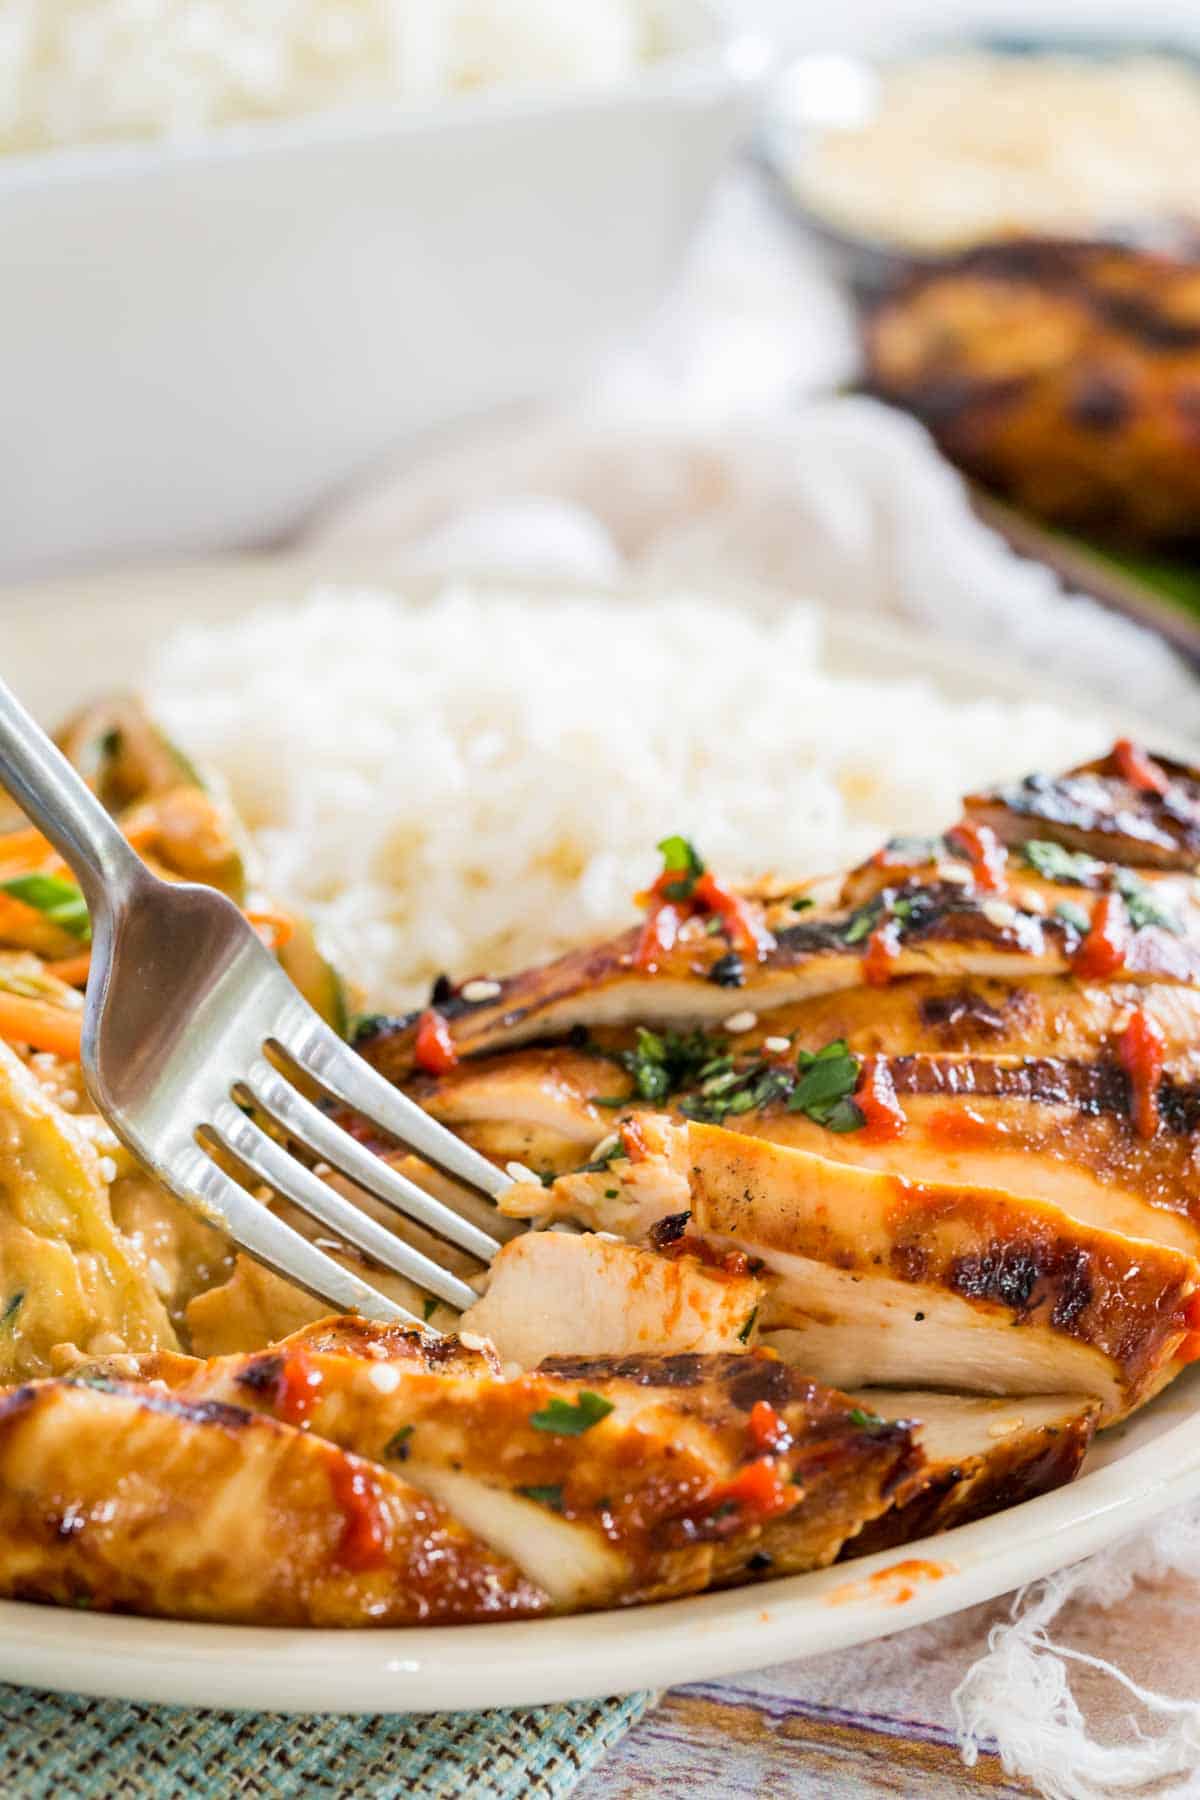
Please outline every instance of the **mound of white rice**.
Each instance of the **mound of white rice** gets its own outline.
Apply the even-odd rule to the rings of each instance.
[[[150,701],[190,751],[222,772],[259,845],[267,887],[314,916],[329,950],[379,1009],[421,1001],[433,976],[502,973],[635,918],[631,895],[657,871],[656,840],[673,831],[691,836],[714,867],[731,875],[816,872],[859,858],[890,833],[950,824],[969,785],[1075,759],[1096,749],[1096,730],[1041,703],[951,702],[925,682],[844,680],[822,669],[820,615],[800,605],[773,623],[687,594],[656,604],[483,595],[458,585],[427,604],[379,592],[319,591],[297,610],[263,609],[232,625],[181,631],[156,660]]]
[[[656,14],[647,0],[586,0],[586,5],[562,5],[559,0],[3,0],[0,4],[0,150],[28,150],[86,141],[184,135],[230,123],[435,96],[495,86],[563,85],[622,79],[659,48]]]

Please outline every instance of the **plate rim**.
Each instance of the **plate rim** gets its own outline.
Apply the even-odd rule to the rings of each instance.
[[[1065,1487],[980,1521],[825,1570],[636,1607],[512,1623],[339,1630],[227,1625],[86,1612],[0,1600],[0,1679],[29,1687],[156,1704],[283,1713],[407,1713],[553,1703],[715,1678],[852,1645],[946,1616],[1040,1578],[1112,1542],[1172,1505],[1200,1497],[1199,1369],[1182,1376],[1149,1406],[1180,1420]],[[300,554],[224,558],[59,577],[0,590],[0,628],[20,634],[23,623],[79,607],[113,607],[128,627],[163,610],[178,623],[183,598],[251,590],[261,602],[298,597],[314,584],[394,586],[421,596],[459,582],[499,591],[600,596],[617,602],[684,590],[762,610],[803,599],[754,583],[699,583],[652,576],[618,584],[490,573],[412,574],[381,555]],[[834,661],[857,652],[982,699],[992,695],[1047,701],[1111,729],[1115,711],[1011,665],[941,642],[914,627],[819,606]],[[932,1565],[940,1574],[900,1578],[886,1573],[905,1563]]]

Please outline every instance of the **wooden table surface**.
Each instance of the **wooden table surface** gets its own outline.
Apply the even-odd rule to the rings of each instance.
[[[1012,1617],[1011,1595],[921,1628],[847,1650],[738,1677],[671,1690],[576,1791],[577,1800],[871,1800],[957,1800],[981,1794],[1027,1799],[1038,1791],[1032,1782],[1006,1773],[994,1748],[982,1750],[975,1768],[965,1767],[956,1742],[952,1694],[972,1664],[987,1652],[989,1630]],[[1147,1562],[1145,1540],[1115,1547],[1101,1559],[1108,1572],[1093,1597],[1070,1600],[1052,1627],[1052,1638],[1096,1659],[1113,1659],[1132,1680],[1152,1691],[1195,1702],[1200,1686],[1200,1565],[1174,1548],[1169,1533]],[[1164,1726],[1100,1669],[1076,1664],[1069,1671],[1070,1687],[1097,1739],[1129,1742],[1139,1729],[1155,1736]],[[1192,1514],[1179,1542],[1200,1542],[1200,1516]],[[1153,1579],[1122,1576],[1140,1565]],[[1200,1752],[1187,1771],[1200,1780]]]
[[[579,1800],[763,1800],[869,1800],[875,1796],[904,1796],[908,1800],[943,1800],[977,1794],[1027,1797],[1033,1790],[1019,1779],[1006,1776],[995,1751],[983,1753],[974,1769],[965,1768],[953,1732],[952,1692],[971,1663],[985,1651],[989,1627],[1009,1611],[1006,1600],[863,1646],[722,1681],[702,1683],[670,1691],[576,1791]]]
[[[1006,1777],[994,1752],[982,1754],[974,1770],[965,1768],[950,1731],[929,1722],[880,1716],[873,1721],[849,1710],[758,1690],[751,1680],[703,1684],[671,1691],[576,1792],[580,1800],[739,1800],[871,1800],[876,1796],[920,1800],[957,1800],[972,1793],[1027,1798],[1032,1790],[1021,1781]]]

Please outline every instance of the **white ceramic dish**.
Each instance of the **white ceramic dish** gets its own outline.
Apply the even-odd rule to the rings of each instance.
[[[546,1702],[702,1679],[861,1642],[978,1603],[1093,1552],[1166,1508],[1200,1496],[1200,1369],[1185,1376],[1125,1426],[1104,1435],[1076,1484],[957,1531],[810,1575],[627,1611],[517,1624],[370,1632],[308,1632],[160,1622],[0,1602],[0,1679],[53,1689],[185,1705],[329,1712],[418,1711]],[[250,603],[299,596],[316,576],[370,579],[370,568],[246,561],[224,565],[69,582],[0,597],[3,675],[47,714],[113,684],[129,686],[141,653],[182,620],[230,618]],[[1029,678],[877,625],[830,617],[829,663],[861,674],[924,675],[961,697],[1029,695]]]
[[[232,130],[190,143],[91,148],[0,159],[0,580],[153,553],[189,554],[268,542],[412,433],[573,380],[598,352],[646,315],[674,269],[713,178],[745,120],[767,58],[762,43],[725,31],[708,0],[676,0],[669,12],[676,51],[618,87],[476,98]]]

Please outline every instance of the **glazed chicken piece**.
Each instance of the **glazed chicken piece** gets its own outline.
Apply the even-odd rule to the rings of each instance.
[[[1193,1259],[1176,1251],[1082,1225],[1057,1208],[995,1189],[973,1189],[861,1169],[711,1126],[693,1125],[688,1133],[693,1172],[693,1225],[704,1238],[761,1260],[775,1277],[764,1303],[763,1328],[785,1327],[790,1359],[841,1385],[906,1381],[992,1393],[1070,1392],[1096,1396],[1106,1418],[1119,1417],[1163,1386],[1195,1354],[1200,1270]]]
[[[375,1023],[362,1048],[437,1116],[501,1162],[516,1153],[542,1177],[509,1189],[503,1210],[543,1223],[567,1219],[639,1244],[687,1211],[693,1252],[744,1253],[766,1288],[756,1325],[812,1376],[846,1386],[872,1380],[1024,1394],[1068,1391],[1097,1398],[1108,1421],[1139,1405],[1200,1351],[1200,892],[1197,881],[1200,776],[1124,740],[1106,757],[1067,773],[968,798],[964,819],[938,838],[894,841],[839,883],[748,899],[754,942],[717,908],[677,907],[665,942],[655,940],[659,884],[641,929],[511,979],[481,1005],[450,998],[443,1008],[456,1051],[448,1067],[421,1067],[418,1020]]]
[[[1122,741],[1109,756],[1075,768],[1058,777],[1030,776],[1020,783],[965,797],[967,814],[990,827],[1004,843],[1045,839],[1094,859],[1110,858],[1129,868],[1184,871],[1193,878],[1200,860],[1200,781],[1195,770],[1167,757],[1148,758],[1134,746]],[[1104,869],[1088,870],[1085,860],[1074,864],[1075,878],[1091,888],[1101,885]],[[1169,909],[1175,894],[1158,884],[1151,889]]]
[[[658,1250],[591,1234],[576,1235],[549,1231],[526,1233],[505,1246],[492,1267],[485,1296],[461,1316],[460,1329],[490,1339],[500,1356],[529,1368],[556,1354],[626,1355],[642,1353],[734,1352],[752,1343],[765,1287],[747,1271],[745,1256],[739,1253],[705,1262],[695,1255],[664,1256]]]
[[[219,1401],[191,1402],[162,1388],[100,1379],[43,1381],[0,1396],[0,1593],[11,1598],[175,1617],[268,1625],[344,1627],[526,1617],[550,1610],[548,1596],[513,1563],[456,1521],[437,1500],[390,1471],[286,1424]]]
[[[869,388],[920,417],[952,461],[1038,518],[1130,544],[1194,546],[1200,522],[1200,266],[1127,246],[1018,239],[988,244],[912,273],[865,320],[863,335]]]
[[[907,1427],[895,1421],[880,1429],[847,1401],[765,1353],[577,1359],[506,1379],[473,1362],[461,1369],[456,1345],[430,1355],[419,1333],[407,1354],[394,1327],[381,1358],[362,1354],[363,1340],[317,1329],[272,1351],[200,1362],[168,1353],[143,1360],[140,1391],[187,1413],[263,1425],[330,1454],[334,1444],[429,1498],[503,1566],[520,1569],[524,1582],[557,1611],[620,1604],[693,1592],[751,1569],[761,1553],[791,1572],[827,1564],[859,1529],[888,1508],[895,1485],[920,1465]],[[146,1473],[140,1457],[130,1464],[115,1432],[105,1475],[114,1494],[120,1471]],[[41,1475],[24,1484],[32,1510]],[[148,1587],[140,1607],[164,1611]]]
[[[1068,1483],[1078,1471],[1092,1439],[1098,1408],[1076,1396],[1048,1395],[1015,1401],[870,1387],[850,1396],[867,1414],[889,1421],[900,1417],[913,1422],[914,1435],[926,1458],[919,1477],[901,1483],[892,1508],[865,1528],[847,1549],[854,1557],[906,1543],[985,1517]]]

